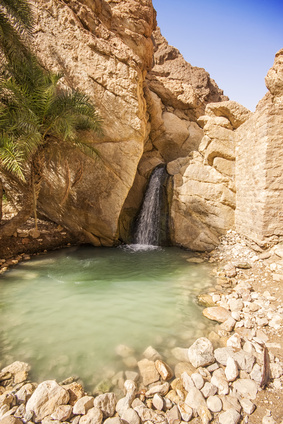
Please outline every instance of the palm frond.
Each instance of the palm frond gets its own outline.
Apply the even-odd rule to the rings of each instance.
[[[0,137],[0,166],[9,172],[17,176],[20,180],[25,181],[25,178],[23,173],[24,165],[24,161],[23,152],[19,149],[17,147],[15,140],[3,133]]]

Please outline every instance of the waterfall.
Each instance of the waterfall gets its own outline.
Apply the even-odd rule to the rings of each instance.
[[[163,191],[163,185],[167,176],[167,173],[165,167],[156,167],[153,171],[150,177],[139,216],[138,217],[136,229],[134,236],[134,245],[155,246],[159,246],[160,236],[160,226]]]

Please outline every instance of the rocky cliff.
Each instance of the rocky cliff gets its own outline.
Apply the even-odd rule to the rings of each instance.
[[[156,26],[156,15],[151,0],[66,0],[59,2],[40,0],[34,3],[36,22],[34,45],[39,57],[47,68],[64,73],[64,86],[82,90],[93,100],[103,121],[103,135],[92,139],[87,135],[99,153],[94,160],[60,142],[45,170],[45,180],[39,198],[39,210],[45,216],[70,230],[83,240],[107,247],[121,241],[130,241],[131,226],[140,207],[148,178],[153,168],[161,163],[166,164],[172,181],[170,194],[171,208],[170,224],[172,243],[196,250],[211,250],[218,243],[219,237],[235,225],[239,232],[262,244],[282,239],[282,133],[283,113],[282,109],[283,77],[282,50],[277,54],[273,68],[269,71],[266,81],[269,92],[259,104],[254,114],[235,102],[229,101],[204,69],[193,67],[186,62],[178,50],[168,44]]]
[[[223,93],[203,69],[194,68],[185,61],[179,52],[168,44],[156,28],[156,16],[151,0],[124,0],[119,2],[110,0],[66,0],[59,2],[48,0],[38,0],[34,5],[36,24],[34,43],[37,54],[47,68],[64,73],[65,86],[82,90],[92,98],[103,120],[104,136],[91,140],[100,154],[94,161],[65,145],[60,145],[45,171],[45,182],[40,194],[39,209],[42,214],[98,245],[113,245],[119,237],[128,238],[130,223],[139,208],[148,175],[155,165],[184,156],[196,149],[202,137],[202,130],[196,121],[208,102],[225,100]],[[60,153],[64,149],[64,160]],[[120,215],[120,231],[118,224]]]

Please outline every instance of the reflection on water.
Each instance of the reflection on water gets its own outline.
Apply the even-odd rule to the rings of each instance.
[[[132,348],[138,360],[146,347],[152,345],[170,359],[170,349],[175,345],[185,347],[204,333],[208,324],[196,302],[196,296],[210,284],[209,264],[194,264],[187,262],[190,254],[177,248],[156,249],[149,251],[141,249],[135,252],[130,248],[118,249],[85,247],[62,250],[21,264],[1,278],[0,283],[1,302],[0,307],[0,319],[2,323],[0,335],[0,361],[4,366],[15,360],[24,360],[32,365],[33,377],[39,380],[50,378],[63,379],[78,373],[88,386],[98,381],[106,369],[116,371],[122,368],[122,363],[115,352],[117,345],[124,344]]]

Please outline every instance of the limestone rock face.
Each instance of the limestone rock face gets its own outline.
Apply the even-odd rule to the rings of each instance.
[[[162,163],[167,163],[182,157],[186,157],[193,151],[197,149],[203,136],[203,131],[197,120],[204,112],[206,104],[210,102],[220,102],[228,99],[218,87],[205,70],[201,68],[194,67],[187,62],[176,48],[170,46],[158,28],[153,32],[154,52],[154,66],[147,74],[144,86],[144,93],[147,104],[147,109],[149,120],[147,128],[148,132],[143,154],[139,164],[136,178],[124,205],[120,222],[120,231],[122,235],[129,232],[128,228],[133,217],[139,208],[145,189],[147,180],[153,168]]]
[[[283,135],[282,131],[283,121],[283,49],[276,54],[274,64],[267,74],[266,84],[269,91],[259,103],[254,114],[236,131],[236,182],[237,196],[235,222],[237,231],[262,245],[279,241],[283,239],[283,214],[282,210],[283,194]]]
[[[121,2],[103,1],[72,1],[54,2],[50,0],[40,0],[33,5],[36,17],[35,40],[35,48],[39,57],[47,68],[56,71],[63,72],[65,86],[82,90],[93,100],[103,121],[104,136],[89,141],[93,143],[100,154],[95,160],[88,159],[81,153],[70,149],[64,145],[51,157],[51,166],[45,171],[45,183],[40,194],[39,205],[41,212],[54,221],[84,236],[95,244],[110,245],[117,239],[117,227],[120,211],[130,188],[133,183],[138,163],[142,154],[147,122],[146,105],[143,93],[143,85],[146,72],[152,66],[153,48],[151,36],[156,24],[154,11],[151,0],[125,0]],[[60,151],[63,147],[67,160],[59,161]]]
[[[167,167],[168,172],[174,176],[173,181],[174,186],[171,211],[172,239],[174,243],[187,247],[193,250],[204,251],[212,250],[218,243],[218,238],[234,225],[235,198],[235,183],[234,179],[235,167],[235,130],[252,114],[245,108],[232,100],[207,105],[204,116],[198,118],[198,123],[203,127],[204,135],[201,141],[197,152],[193,152],[186,158],[181,158],[169,163]]]
[[[227,99],[215,83],[203,69],[193,67],[185,61],[179,52],[168,44],[156,28],[156,13],[150,0],[95,1],[81,0],[64,0],[60,3],[49,0],[34,2],[35,22],[34,47],[45,68],[64,74],[63,84],[67,87],[78,89],[87,94],[94,102],[103,121],[103,136],[90,137],[89,133],[83,135],[96,149],[99,155],[92,159],[58,141],[58,147],[53,153],[45,170],[45,178],[38,202],[39,210],[43,215],[74,232],[83,239],[97,245],[112,245],[129,232],[129,218],[133,218],[140,206],[148,176],[154,167],[161,163],[185,156],[197,147],[204,132],[196,121],[203,112],[205,104],[212,101],[216,102]]]

